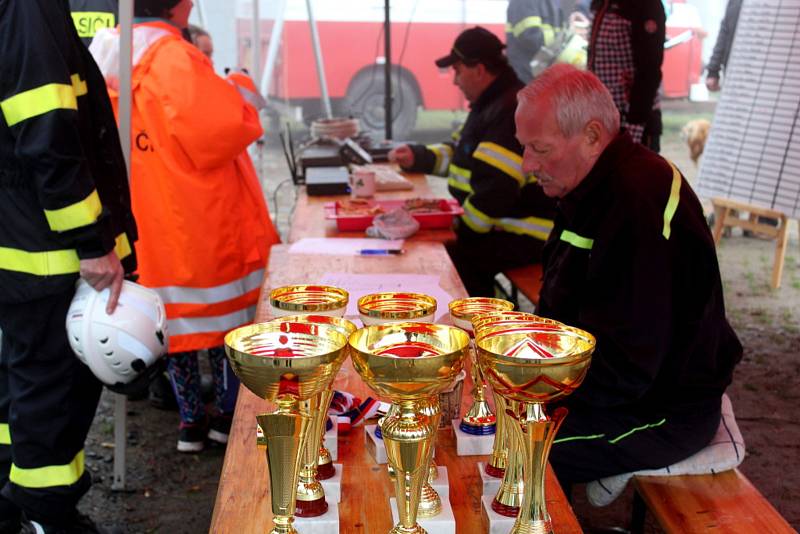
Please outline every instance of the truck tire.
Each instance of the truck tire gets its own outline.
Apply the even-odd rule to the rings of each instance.
[[[345,112],[352,115],[360,120],[362,130],[370,134],[376,139],[381,139],[385,137],[384,73],[382,68],[373,68],[360,73],[350,82],[345,99]],[[412,81],[408,80],[406,76],[395,70],[392,76],[392,82],[394,98],[392,102],[393,119],[392,126],[392,137],[397,140],[406,140],[416,124],[417,112],[420,102],[418,93]]]

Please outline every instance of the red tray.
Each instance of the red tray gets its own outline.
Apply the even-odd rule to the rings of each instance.
[[[410,214],[419,222],[421,229],[430,229],[449,228],[452,224],[453,217],[463,215],[463,210],[455,199],[439,199],[439,211]],[[335,220],[339,231],[363,231],[370,226],[375,215],[354,215],[338,214],[340,204],[339,201],[325,204],[326,219]],[[405,200],[370,200],[367,206],[380,206],[385,213],[404,205]]]

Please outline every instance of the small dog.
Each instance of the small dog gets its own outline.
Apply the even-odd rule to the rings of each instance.
[[[705,145],[711,125],[709,121],[704,119],[697,119],[688,122],[682,129],[681,136],[686,142],[689,148],[691,160],[697,165],[698,161],[704,150]]]

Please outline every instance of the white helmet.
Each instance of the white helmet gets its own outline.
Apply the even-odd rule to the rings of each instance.
[[[78,280],[76,292],[67,314],[66,327],[70,345],[79,359],[88,366],[96,377],[113,390],[123,392],[125,385],[146,374],[167,350],[166,312],[160,296],[154,291],[132,282],[124,281],[117,307],[111,316],[104,311],[111,291],[107,288],[97,293],[83,278]]]

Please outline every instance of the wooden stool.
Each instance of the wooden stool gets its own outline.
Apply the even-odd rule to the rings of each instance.
[[[767,236],[768,238],[777,240],[771,282],[772,287],[776,289],[780,286],[788,237],[788,218],[784,213],[770,209],[760,207],[732,200],[715,197],[711,199],[715,214],[715,223],[713,231],[714,242],[718,245],[725,227],[738,227]],[[773,226],[757,222],[759,217],[778,220],[778,226]],[[749,213],[749,219],[742,219],[732,214],[732,210]]]

